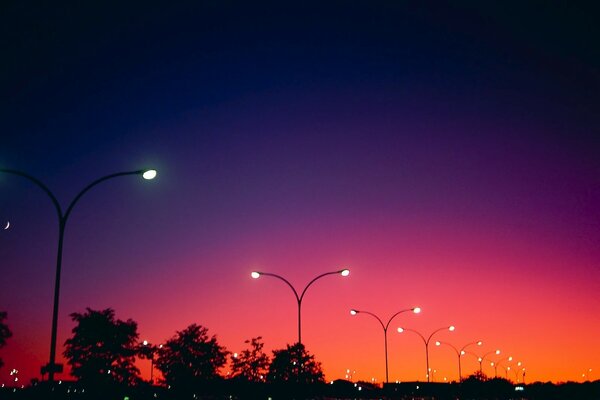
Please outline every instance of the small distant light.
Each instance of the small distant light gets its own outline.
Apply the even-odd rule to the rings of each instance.
[[[359,386],[358,389],[358,391],[362,391],[362,387]]]
[[[145,340],[141,343],[145,346],[149,345],[148,344],[148,341],[146,340]]]
[[[421,308],[419,307],[415,307],[414,309],[413,307],[413,311],[416,315],[417,314],[421,312]]]
[[[441,342],[440,341],[436,341],[435,344],[436,346],[440,346],[441,344]]]
[[[515,389],[515,391],[524,391],[524,387],[522,386],[516,386]]]
[[[255,279],[258,279],[260,277],[260,273],[255,271],[251,272],[251,277]]]
[[[398,330],[397,331],[400,333],[404,332],[404,329],[401,327],[400,327],[396,329]]]
[[[460,355],[465,355],[466,353],[463,349],[460,353]]]
[[[351,309],[350,312],[351,315],[357,315],[358,313],[358,311],[353,309]]]
[[[153,169],[150,169],[143,172],[142,177],[147,180],[151,180],[155,178],[157,175],[157,171]]]
[[[233,357],[236,358],[238,357],[238,353],[236,352],[237,353],[233,353]]]
[[[448,329],[450,330],[448,331],[454,331],[455,329],[455,327],[454,326],[450,326]]]
[[[341,275],[345,277],[349,275],[350,274],[350,270],[349,269],[345,269],[341,271]]]
[[[482,341],[478,341],[477,344],[479,346],[480,346],[484,343]]]
[[[501,352],[498,348],[498,350],[496,350],[495,354],[497,355],[501,354]]]

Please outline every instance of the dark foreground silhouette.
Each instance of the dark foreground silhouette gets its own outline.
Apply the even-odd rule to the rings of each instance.
[[[600,399],[600,381],[580,383],[569,382],[558,384],[540,382],[524,385],[515,385],[505,379],[491,379],[486,381],[466,380],[461,383],[434,383],[410,382],[385,385],[382,389],[365,382],[353,382],[338,380],[332,383],[304,384],[287,383],[283,384],[244,382],[232,379],[217,381],[184,391],[178,391],[167,387],[142,384],[135,387],[107,387],[100,389],[86,389],[78,382],[62,382],[51,387],[45,382],[21,389],[0,388],[0,399],[89,400],[128,400],[163,399],[167,400],[192,399],[325,399],[440,399],[527,399],[531,400]]]

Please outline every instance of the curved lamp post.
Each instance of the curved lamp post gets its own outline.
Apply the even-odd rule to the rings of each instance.
[[[96,180],[84,187],[74,198],[70,203],[64,212],[57,198],[45,184],[36,178],[18,170],[6,169],[0,169],[0,173],[6,173],[16,175],[27,179],[32,182],[44,191],[50,198],[56,210],[59,224],[59,230],[56,269],[53,310],[50,352],[49,363],[41,369],[43,373],[48,372],[48,381],[53,382],[55,372],[62,372],[62,365],[55,364],[56,354],[57,330],[61,273],[62,257],[65,227],[69,217],[75,205],[83,195],[95,186],[107,180],[121,176],[132,175],[141,175],[144,179],[149,180],[154,179],[157,174],[156,170],[150,169],[122,172],[107,175]]]
[[[412,307],[414,308],[406,309],[402,310],[392,315],[389,319],[386,324],[376,315],[368,311],[357,310],[355,309],[350,310],[350,314],[354,316],[360,313],[367,314],[375,318],[380,324],[383,329],[384,335],[385,364],[386,378],[386,383],[389,383],[388,374],[388,356],[387,335],[387,331],[392,320],[398,315],[405,312],[411,311],[416,314],[420,313],[421,309],[418,307]]]
[[[489,355],[494,354],[498,355],[502,352],[498,349],[486,353],[482,356],[481,357],[476,354],[476,353],[468,351],[467,350],[466,354],[474,355],[472,356],[476,357],[479,363],[479,370],[481,374],[482,372],[482,364],[483,362]]]
[[[445,330],[454,331],[456,327],[452,326],[448,326],[446,327],[440,328],[431,333],[427,340],[422,334],[415,330],[409,329],[404,328],[400,327],[397,329],[399,333],[404,333],[402,332],[408,331],[412,332],[418,335],[422,339],[425,346],[426,357],[426,361],[427,375],[426,373],[428,383],[430,382],[430,378],[429,357],[428,348],[430,341],[434,335],[438,332]]]
[[[500,364],[505,361],[512,361],[513,357],[511,356],[507,356],[509,357],[505,357],[495,362],[493,362],[493,361],[489,364],[494,367],[495,373],[495,378],[497,378],[497,369]]]
[[[298,343],[301,343],[301,309],[302,301],[305,295],[307,290],[313,283],[319,279],[329,275],[340,275],[344,277],[349,276],[350,270],[348,269],[341,269],[343,270],[334,271],[321,274],[314,278],[307,284],[299,296],[298,293],[292,284],[287,280],[281,276],[271,273],[256,271],[251,272],[251,278],[257,279],[264,275],[265,276],[270,276],[281,280],[289,286],[293,292],[297,301],[298,317]]]
[[[466,353],[465,349],[470,346],[472,345],[476,345],[481,346],[484,342],[480,341],[471,342],[463,346],[460,350],[451,344],[447,342],[440,341],[436,341],[436,346],[445,345],[449,346],[450,347],[454,350],[457,355],[458,360],[459,382],[463,381],[462,380],[461,361],[461,357],[466,354]]]

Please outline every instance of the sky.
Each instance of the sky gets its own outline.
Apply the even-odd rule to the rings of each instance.
[[[243,350],[245,340],[261,335],[269,352],[297,341],[296,303],[290,288],[274,278],[251,279],[251,270],[281,274],[301,291],[315,275],[348,267],[349,277],[327,276],[310,287],[303,301],[302,341],[322,364],[327,380],[343,378],[349,368],[355,380],[385,380],[383,332],[374,317],[348,314],[351,308],[373,312],[385,321],[396,312],[419,305],[421,314],[402,314],[392,321],[388,334],[390,381],[425,380],[425,348],[416,334],[396,332],[400,326],[428,334],[443,326],[456,325],[455,332],[437,332],[434,338],[458,346],[482,339],[479,355],[497,349],[523,363],[527,382],[600,379],[600,319],[600,58],[597,10],[580,4],[445,2],[323,2],[182,2],[176,5],[104,3],[93,5],[42,5],[8,2],[0,7],[3,61],[0,66],[0,167],[24,171],[42,180],[65,206],[94,179],[116,172],[155,167],[159,174],[153,182],[130,176],[106,181],[86,194],[75,206],[66,227],[58,329],[59,354],[74,325],[68,314],[111,307],[119,318],[136,320],[141,339],[160,344],[193,322],[207,327],[230,352]],[[24,178],[0,174],[0,225],[11,227],[0,231],[0,306],[14,335],[1,350],[0,383],[8,383],[10,369],[17,368],[22,383],[39,376],[39,367],[48,362],[58,229],[56,214],[48,197]],[[436,381],[458,379],[457,360],[451,348],[430,346],[430,362]],[[462,359],[463,375],[479,369],[475,356]],[[137,364],[147,379],[150,365],[144,361]]]

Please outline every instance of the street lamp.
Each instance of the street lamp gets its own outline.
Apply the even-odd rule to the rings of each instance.
[[[152,386],[154,382],[153,377],[154,361],[155,361],[154,357],[157,351],[163,347],[162,343],[158,346],[157,346],[150,343],[145,339],[139,347],[140,354],[145,358],[151,360],[150,379],[150,383]]]
[[[116,173],[104,176],[90,183],[79,192],[70,203],[64,212],[57,198],[45,184],[36,178],[26,173],[17,170],[7,169],[0,169],[0,173],[6,173],[16,175],[27,179],[32,182],[44,191],[50,198],[56,210],[58,219],[59,230],[55,280],[53,310],[50,352],[49,362],[46,366],[42,367],[42,374],[48,372],[48,381],[54,382],[54,374],[62,372],[62,364],[56,364],[56,348],[60,285],[62,257],[65,227],[68,219],[75,205],[83,195],[92,188],[100,183],[113,178],[129,175],[141,175],[144,179],[149,180],[154,179],[157,173],[156,170],[148,169]]]
[[[430,340],[431,340],[435,333],[445,330],[454,331],[455,327],[451,325],[451,326],[440,328],[431,333],[427,340],[422,334],[415,330],[409,329],[404,328],[400,327],[397,329],[399,333],[404,333],[402,332],[408,331],[412,332],[418,335],[422,339],[425,346],[426,357],[426,361],[427,375],[426,373],[428,383],[430,382],[430,378],[429,357],[428,348]]]
[[[512,361],[513,357],[512,356],[508,356],[508,357],[503,358],[495,362],[493,362],[493,361],[489,364],[494,367],[495,373],[495,378],[497,378],[497,367],[504,361]]]
[[[421,309],[418,307],[412,307],[414,308],[406,309],[402,310],[392,315],[389,319],[385,325],[382,320],[376,315],[368,311],[355,310],[355,309],[350,310],[350,314],[354,316],[360,313],[368,314],[376,319],[380,324],[383,329],[384,335],[385,364],[386,372],[386,383],[389,383],[388,374],[388,354],[387,335],[387,331],[390,324],[393,319],[398,315],[405,312],[411,311],[416,314],[420,313]]]
[[[492,354],[496,354],[497,355],[501,354],[501,352],[498,348],[497,350],[488,352],[486,353],[482,356],[481,357],[479,356],[475,353],[468,351],[464,352],[467,354],[474,355],[472,356],[476,357],[479,363],[479,370],[481,374],[482,372],[482,364],[486,357]]]
[[[298,343],[301,344],[301,309],[302,301],[307,290],[313,283],[319,279],[329,275],[340,275],[343,277],[347,277],[350,272],[349,268],[340,270],[324,273],[314,278],[307,284],[299,296],[298,293],[292,284],[287,280],[281,276],[272,273],[256,271],[251,272],[251,277],[256,280],[262,276],[270,276],[281,280],[289,286],[293,292],[297,301],[298,317]]]
[[[475,345],[481,346],[483,342],[479,341],[471,342],[463,346],[460,350],[451,344],[447,342],[440,341],[436,341],[436,346],[445,345],[449,346],[450,347],[456,352],[458,360],[459,382],[463,381],[462,380],[461,361],[461,357],[466,354],[465,350],[468,346]]]

